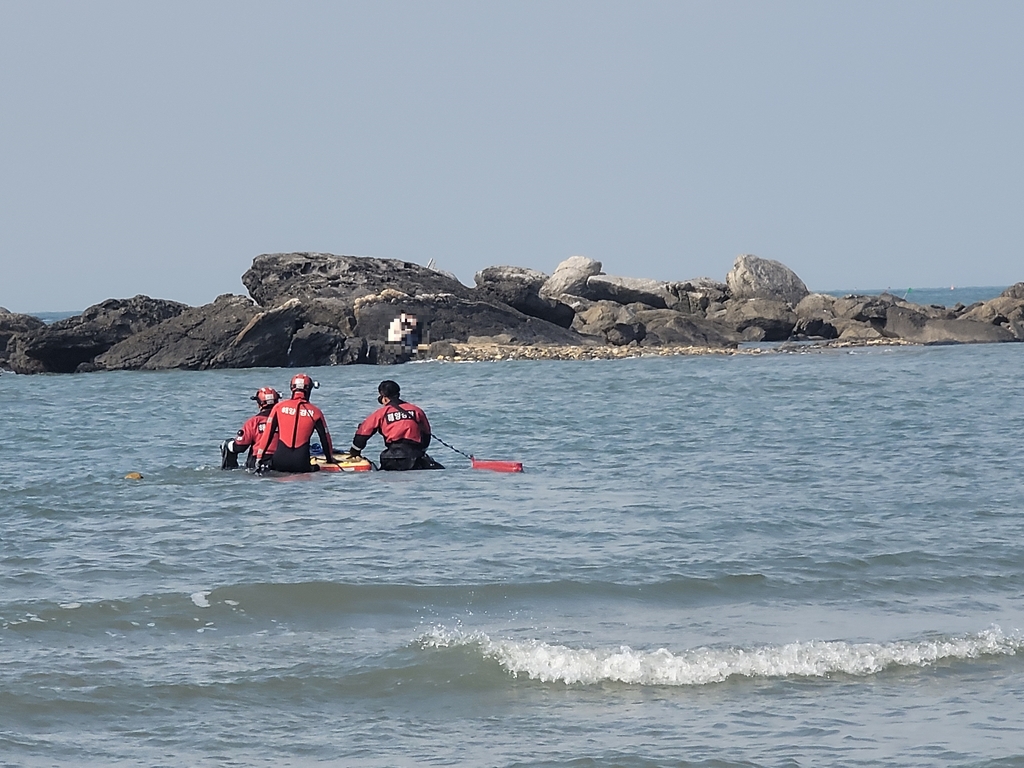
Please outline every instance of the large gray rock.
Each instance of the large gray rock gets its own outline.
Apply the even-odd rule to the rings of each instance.
[[[1016,337],[1011,331],[999,325],[967,319],[945,319],[933,318],[909,308],[895,305],[888,308],[884,335],[922,344],[980,343],[1016,341]]]
[[[672,310],[655,309],[636,311],[635,318],[643,324],[645,332],[642,342],[643,346],[675,345],[720,348],[734,348],[737,344],[737,338],[720,325],[704,319]]]
[[[541,287],[539,293],[541,297],[558,299],[562,294],[577,295],[583,295],[589,277],[601,274],[602,266],[601,262],[582,256],[573,256],[559,263],[552,275],[545,282]]]
[[[961,314],[959,319],[972,320],[1001,326],[1009,330],[1019,340],[1024,340],[1024,290],[1019,298],[1013,295],[1016,291],[1009,290],[998,297],[971,308]]]
[[[642,322],[638,320],[634,311],[630,308],[616,302],[608,301],[586,301],[577,307],[577,312],[573,322],[573,329],[585,337],[599,339],[606,343],[618,346],[625,346],[632,342],[641,342],[646,335],[646,329]]]
[[[724,308],[724,304],[729,297],[729,290],[727,284],[705,277],[685,281],[669,282],[667,286],[674,299],[668,303],[668,308],[681,312],[706,317],[709,311],[713,314]]]
[[[1018,282],[1004,290],[1000,295],[1000,297],[1004,297],[1016,299],[1024,299],[1024,282]]]
[[[308,324],[301,327],[292,338],[287,353],[287,367],[298,368],[332,365],[343,365],[367,362],[367,343],[365,339],[354,337],[347,337],[335,327]]]
[[[835,297],[826,294],[812,293],[802,299],[794,309],[797,319],[793,332],[794,336],[833,339],[838,337],[839,333],[835,311]]]
[[[129,299],[110,299],[88,308],[80,315],[58,321],[48,326],[13,336],[9,346],[9,365],[18,373],[71,373],[81,368],[89,369],[93,360],[124,340],[179,315],[188,308],[185,304],[140,295]]]
[[[355,321],[352,305],[337,299],[290,300],[268,310],[262,310],[246,297],[225,294],[210,304],[189,309],[180,316],[124,341],[96,359],[95,367],[103,369],[189,369],[196,370],[226,368],[319,366],[367,362],[366,340],[351,337]]]
[[[664,309],[679,302],[679,296],[672,291],[669,283],[650,279],[624,277],[605,275],[594,275],[587,278],[582,296],[594,301],[612,301],[620,304],[641,303],[656,308]]]
[[[727,284],[734,299],[767,299],[785,301],[795,305],[809,293],[805,284],[794,272],[780,262],[747,254],[738,256],[726,279]]]
[[[174,317],[123,340],[95,359],[94,368],[102,370],[145,370],[186,369],[197,370],[210,368],[214,359],[228,347],[260,312],[248,297],[227,294],[219,297],[211,304],[189,308]]]
[[[284,367],[289,363],[289,353],[295,333],[304,325],[304,305],[299,299],[290,299],[280,306],[258,313],[246,325],[227,345],[201,367],[218,368]]]
[[[444,340],[464,342],[471,336],[493,336],[507,335],[511,343],[528,344],[578,344],[583,342],[580,336],[572,331],[537,318],[528,316],[506,305],[499,305],[447,294],[410,296],[393,290],[386,290],[375,296],[364,296],[355,302],[355,335],[386,345],[390,324],[402,314],[414,315],[419,322],[422,333],[421,342],[428,343]]]
[[[491,303],[501,303],[512,307],[525,315],[536,317],[566,328],[571,325],[574,314],[572,308],[552,298],[541,298],[540,289],[549,277],[543,272],[526,268],[511,266],[491,266],[477,273],[474,278],[480,298]]]
[[[349,301],[367,295],[373,295],[390,288],[412,295],[448,293],[469,299],[473,298],[473,290],[444,273],[416,264],[397,260],[303,252],[259,255],[255,258],[251,267],[241,279],[255,302],[264,307],[278,306],[288,299],[334,298]]]
[[[1002,295],[991,300],[977,305],[961,314],[959,318],[994,324],[1003,324],[1012,319],[1019,321],[1024,318],[1024,296],[1018,297]]]
[[[0,366],[6,366],[8,359],[8,344],[13,336],[44,328],[46,324],[35,316],[10,312],[4,308],[0,307]]]
[[[789,339],[793,333],[798,317],[787,301],[760,298],[740,299],[734,298],[726,303],[726,313],[717,319],[731,330],[742,335],[744,339],[755,341],[783,341]]]
[[[862,323],[873,323],[877,325],[884,325],[889,307],[894,306],[895,302],[892,296],[878,296],[849,295],[835,299],[832,306],[834,315],[838,319],[851,320]]]

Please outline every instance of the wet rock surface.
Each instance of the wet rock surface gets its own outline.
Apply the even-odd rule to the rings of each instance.
[[[120,342],[179,315],[188,309],[188,305],[139,295],[129,299],[110,299],[88,308],[80,315],[64,319],[49,325],[12,336],[8,344],[10,368],[19,373],[68,373],[90,368],[93,360]]]

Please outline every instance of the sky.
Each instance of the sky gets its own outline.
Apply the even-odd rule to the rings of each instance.
[[[144,294],[199,305],[223,293],[246,293],[239,278],[261,252],[311,251],[401,259],[454,272],[467,285],[486,266],[508,264],[550,271],[576,253],[600,260],[608,274],[678,281],[705,275],[723,281],[737,255],[750,253],[789,265],[812,290],[1008,285],[1024,279],[1024,45],[1024,2],[731,2],[558,2],[353,2],[177,1],[168,3],[0,0],[0,306],[19,312],[78,310],[106,299]]]

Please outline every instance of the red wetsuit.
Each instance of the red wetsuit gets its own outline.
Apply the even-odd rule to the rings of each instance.
[[[421,450],[426,450],[431,440],[431,430],[425,412],[416,405],[399,401],[400,409],[392,402],[378,409],[360,424],[353,439],[353,445],[361,450],[365,447],[370,437],[380,431],[386,446],[401,441],[413,444]]]
[[[303,391],[295,391],[291,399],[278,402],[270,413],[263,433],[256,445],[256,457],[258,461],[271,451],[267,446],[274,445],[270,465],[272,469],[291,472],[307,472],[313,469],[310,463],[309,441],[314,432],[318,434],[326,457],[331,460],[333,456],[333,446],[324,415],[318,407],[309,402]]]
[[[373,413],[358,427],[352,442],[355,449],[361,451],[373,434],[380,432],[385,441],[385,449],[380,455],[380,468],[386,470],[439,469],[444,468],[428,456],[425,452],[431,441],[431,428],[423,410],[412,404],[398,400],[390,402]]]
[[[234,446],[233,453],[241,453],[248,448],[249,452],[246,462],[246,467],[255,467],[254,451],[257,443],[264,433],[266,424],[272,409],[267,407],[248,419],[237,433],[233,441]],[[278,441],[276,434],[272,439],[266,453],[272,453],[277,449]]]

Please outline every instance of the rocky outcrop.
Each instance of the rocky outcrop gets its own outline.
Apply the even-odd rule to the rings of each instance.
[[[7,365],[8,357],[8,344],[13,336],[23,334],[46,327],[45,322],[31,315],[14,313],[0,306],[0,367]]]
[[[198,370],[211,367],[211,361],[235,340],[239,335],[260,312],[248,297],[226,294],[217,298],[213,303],[188,309],[168,320],[123,340],[95,359],[92,366],[98,370],[148,370],[181,369]]]
[[[536,270],[512,266],[492,266],[478,272],[474,278],[480,298],[490,303],[505,304],[526,315],[542,319],[567,329],[571,324],[574,316],[572,308],[554,299],[540,297],[540,290],[549,277],[545,274]]]
[[[482,347],[630,350],[655,349],[734,349],[742,341],[818,340],[839,345],[907,342],[921,344],[1024,341],[1024,282],[1010,287],[1000,297],[968,307],[919,306],[887,293],[878,296],[810,294],[797,276],[782,264],[748,255],[738,257],[725,283],[705,278],[674,282],[604,275],[599,262],[578,255],[562,262],[550,277],[536,270],[510,266],[489,267],[475,275],[476,288],[465,287],[452,275],[407,262],[316,253],[259,255],[243,278],[253,297],[225,295],[200,308],[144,297],[106,302],[47,327],[40,320],[0,310],[0,365],[6,352],[11,369],[24,373],[127,369],[198,369],[400,363],[419,355],[450,357],[460,344]],[[572,352],[575,360],[602,355]]]
[[[447,294],[413,296],[390,289],[375,296],[363,297],[355,303],[355,335],[374,340],[387,340],[389,326],[396,317],[403,313],[414,315],[420,324],[422,334],[421,343],[429,343],[443,340],[465,342],[471,336],[479,337],[504,335],[513,342],[523,344],[578,344],[583,340],[573,331],[522,313],[513,308]]]
[[[687,314],[698,315],[704,317],[718,313],[730,297],[728,286],[724,283],[704,277],[685,281],[668,283],[668,288],[675,297],[674,302],[670,304],[668,308]]]
[[[1024,299],[1024,282],[1018,282],[1004,290],[1000,295],[1000,297],[1018,299]]]
[[[733,335],[729,334],[719,325],[694,316],[687,316],[677,311],[653,309],[636,311],[635,315],[637,320],[643,323],[645,335],[641,345],[645,347],[674,346],[693,346],[720,349],[735,348],[737,340]]]
[[[785,301],[762,298],[749,298],[747,299],[734,299],[726,304],[725,311],[714,318],[749,341],[785,341],[791,337],[797,322],[797,316],[789,303]]]
[[[542,285],[539,292],[541,297],[559,300],[562,295],[582,296],[585,292],[588,278],[602,273],[602,266],[601,262],[582,256],[573,256],[559,263],[552,275]]]
[[[1017,340],[1024,340],[1024,289],[1017,291],[1015,285],[996,298],[968,309],[958,315],[958,319],[975,321],[1000,326],[1011,332]],[[1018,283],[1019,286],[1024,286],[1024,283]]]
[[[210,304],[190,309],[174,318],[120,343],[94,361],[94,369],[115,370],[206,369],[264,367],[303,367],[367,362],[367,341],[351,337],[355,319],[350,305],[333,299],[291,300],[268,310],[262,310],[245,296],[223,295]]]
[[[903,306],[888,306],[884,335],[922,344],[985,343],[1013,341],[1017,338],[1011,331],[999,325],[967,319],[950,319],[930,317],[926,314]]]
[[[588,277],[580,295],[594,301],[610,301],[622,304],[641,303],[655,308],[666,309],[678,302],[679,298],[670,288],[668,283],[649,279],[622,277],[606,275],[593,275]]]
[[[255,258],[251,267],[241,279],[252,297],[261,307],[274,307],[289,299],[335,298],[350,302],[362,296],[373,295],[390,288],[413,294],[427,294],[448,293],[469,299],[473,298],[473,290],[444,273],[416,264],[397,260],[303,252],[259,255]]]
[[[763,299],[780,300],[795,305],[809,293],[805,284],[793,271],[778,261],[764,259],[748,254],[738,256],[726,278],[726,282],[734,299]]]
[[[578,311],[573,326],[576,331],[589,338],[593,338],[614,346],[640,345],[646,347],[652,347],[664,345],[705,346],[717,348],[736,347],[737,337],[720,325],[702,318],[667,309],[659,309],[641,304],[623,305],[608,301],[596,301],[578,305]]]
[[[793,331],[793,335],[799,338],[810,339],[833,339],[838,337],[837,318],[835,311],[835,297],[826,294],[812,293],[804,297],[793,309],[797,319]]]
[[[69,373],[81,369],[88,370],[95,358],[121,342],[182,313],[189,308],[184,304],[139,295],[125,300],[111,299],[90,307],[80,315],[62,320],[47,326],[13,336],[9,346],[9,366],[18,373]]]
[[[606,301],[595,301],[577,305],[577,313],[573,323],[573,329],[584,336],[616,346],[624,346],[634,342],[642,342],[646,335],[646,328],[631,309],[616,302]]]

